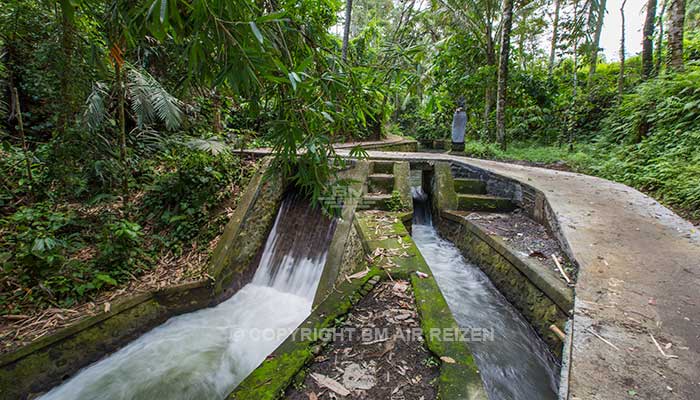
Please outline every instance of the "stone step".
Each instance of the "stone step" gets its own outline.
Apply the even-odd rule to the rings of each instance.
[[[390,174],[372,174],[368,176],[367,185],[367,189],[368,193],[377,193],[390,194],[394,189],[394,175]]]
[[[394,163],[393,161],[373,161],[371,165],[371,174],[392,174],[393,176]]]
[[[464,211],[480,211],[503,212],[513,211],[516,207],[510,199],[486,195],[474,194],[458,194],[458,209]]]
[[[389,205],[391,198],[391,194],[375,194],[371,193],[363,195],[362,201],[358,208],[369,209],[385,210],[385,211],[389,210]]]
[[[460,194],[486,194],[486,183],[482,181],[477,179],[455,178],[454,181],[455,187],[455,191]]]

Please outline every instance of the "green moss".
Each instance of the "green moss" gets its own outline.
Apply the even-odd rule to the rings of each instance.
[[[292,382],[297,372],[302,367],[314,356],[311,350],[308,346],[298,348],[275,356],[266,360],[243,381],[229,397],[230,400],[238,399],[273,400],[279,398],[283,392]]]
[[[438,357],[449,357],[455,360],[455,364],[441,363],[438,392],[440,399],[488,399],[472,354],[466,342],[452,340],[442,334],[446,332],[451,332],[457,335],[459,328],[426,262],[401,221],[399,213],[385,213],[383,217],[392,217],[396,220],[390,224],[382,224],[372,218],[373,214],[358,217],[358,225],[369,254],[378,249],[399,250],[400,255],[390,257],[380,263],[378,267],[393,266],[390,271],[393,277],[407,277],[412,284],[423,331],[428,349]],[[428,278],[420,278],[415,272],[418,271],[427,274]]]
[[[60,341],[31,353],[5,366],[0,369],[0,400],[22,398],[31,393],[45,390],[53,385],[60,383],[64,376],[72,375],[79,367],[96,361],[104,355],[118,348],[147,330],[163,322],[168,316],[167,309],[154,300],[150,299],[74,334]]]
[[[413,206],[410,182],[410,164],[405,161],[401,162],[395,162],[393,170],[394,178],[394,192],[396,192],[402,206],[401,208],[391,209],[391,211],[406,211],[412,213],[413,211]]]

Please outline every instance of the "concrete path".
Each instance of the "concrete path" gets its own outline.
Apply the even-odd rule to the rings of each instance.
[[[555,214],[572,254],[580,268],[576,290],[575,312],[569,378],[569,399],[615,400],[620,399],[700,399],[700,236],[693,226],[651,198],[625,185],[585,175],[435,153],[410,153],[369,151],[370,158],[435,161],[439,160],[467,164],[531,185],[545,194]],[[339,155],[347,155],[348,150],[338,149]]]

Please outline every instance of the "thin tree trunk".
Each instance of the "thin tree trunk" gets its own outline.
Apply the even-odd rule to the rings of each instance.
[[[573,145],[575,133],[575,122],[574,117],[578,91],[578,77],[577,73],[578,65],[578,35],[574,35],[573,44],[573,89],[571,103],[568,114],[568,139],[569,151],[573,151]],[[574,18],[573,16],[574,24],[578,22],[578,10],[579,1],[575,0],[574,5]]]
[[[668,42],[668,49],[669,55],[667,68],[678,71],[683,70],[683,41],[684,31],[685,9],[685,0],[671,0],[669,11]]]
[[[606,0],[599,0],[599,6],[597,12],[597,17],[595,29],[593,37],[593,41],[591,45],[590,66],[588,78],[588,86],[590,87],[592,83],[593,78],[596,71],[599,50],[600,40],[601,35],[606,11]],[[649,0],[652,1],[656,0]]]
[[[656,13],[657,4],[657,0],[648,0],[646,7],[646,15],[643,30],[642,53],[642,80],[645,80],[651,77],[653,72],[653,43]]]
[[[219,133],[223,131],[222,117],[221,108],[221,97],[216,87],[215,86],[211,92],[212,100],[212,105],[214,109],[213,124],[214,132]]]
[[[558,41],[559,16],[560,12],[560,0],[555,0],[555,7],[553,23],[553,27],[550,52],[549,58],[548,69],[548,77],[551,78],[553,70],[554,63]]]
[[[33,177],[31,167],[31,161],[30,157],[27,143],[23,124],[23,120],[21,110],[18,93],[16,87],[12,87],[11,92],[13,100],[13,106],[18,125],[20,137],[22,145],[23,153],[25,160],[25,164],[27,172],[28,179],[31,187],[33,191]]]
[[[347,61],[347,52],[349,43],[350,29],[352,9],[352,0],[346,0],[345,19],[345,23],[343,36],[342,51],[342,57],[343,61]]]
[[[656,46],[656,55],[654,72],[657,76],[661,71],[662,49],[662,45],[664,34],[664,29],[663,20],[665,13],[667,0],[665,0],[662,6],[661,11],[658,18],[658,36]]]
[[[627,0],[623,0],[620,8],[621,18],[621,31],[620,50],[619,54],[620,58],[620,73],[618,79],[618,102],[621,103],[624,90],[625,66],[625,19],[624,8]]]
[[[486,137],[491,137],[491,130],[490,117],[495,101],[492,77],[489,73],[489,80],[488,78],[485,85],[484,110],[484,132]],[[488,67],[496,67],[496,59],[491,22],[488,22],[486,28],[486,61]]]
[[[68,1],[61,1],[61,22],[62,32],[61,43],[63,60],[58,60],[61,64],[60,88],[61,100],[63,103],[59,115],[58,128],[61,133],[64,133],[75,109],[70,91],[70,81],[72,77],[71,70],[71,65],[73,49],[73,26],[69,14],[72,10],[72,4]]]
[[[128,183],[129,169],[127,163],[127,157],[125,109],[125,98],[123,76],[123,71],[120,62],[116,60],[115,64],[116,84],[118,100],[119,139],[120,141],[120,160],[123,169],[122,174],[122,182],[123,202],[125,209],[128,207],[129,196],[128,189]]]
[[[502,150],[506,151],[507,145],[505,127],[505,118],[508,72],[508,68],[510,45],[510,35],[512,26],[513,0],[503,0],[502,27],[498,73],[497,104],[496,114],[497,130],[497,138]]]

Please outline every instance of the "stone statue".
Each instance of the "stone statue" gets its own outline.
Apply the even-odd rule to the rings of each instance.
[[[464,146],[466,126],[466,113],[462,107],[458,107],[455,112],[453,117],[451,137],[452,137],[452,151],[456,151],[460,152],[464,151]]]

